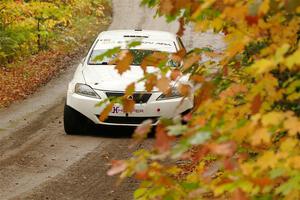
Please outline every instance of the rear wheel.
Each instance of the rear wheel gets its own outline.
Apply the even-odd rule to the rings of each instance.
[[[74,135],[83,134],[87,131],[88,125],[88,121],[86,117],[80,113],[69,106],[65,105],[64,110],[64,129],[67,135]]]

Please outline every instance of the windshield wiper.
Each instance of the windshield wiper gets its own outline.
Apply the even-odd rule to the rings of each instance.
[[[88,63],[88,65],[108,65],[108,62],[103,62],[101,63]]]

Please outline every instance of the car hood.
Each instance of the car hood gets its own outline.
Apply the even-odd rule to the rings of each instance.
[[[125,91],[126,88],[130,83],[135,82],[143,78],[143,71],[140,66],[130,66],[130,69],[125,72],[121,75],[119,74],[115,68],[115,65],[87,65],[83,70],[83,75],[85,80],[87,84],[91,86],[92,88],[102,90],[121,91]],[[140,82],[135,85],[135,90],[138,91],[145,91],[145,86],[144,82]],[[147,70],[150,73],[152,73],[159,70],[153,67],[148,67]],[[156,90],[157,92],[157,89],[153,89]]]

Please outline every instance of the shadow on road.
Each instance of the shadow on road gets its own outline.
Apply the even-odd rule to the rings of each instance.
[[[94,124],[91,126],[89,126],[88,130],[86,130],[84,134],[80,134],[80,136],[91,136],[95,137],[112,138],[132,138],[134,132],[136,128],[137,127],[118,126],[112,126],[98,125],[94,125]],[[148,136],[148,138],[154,138],[155,132],[155,128],[154,126]]]
[[[125,127],[119,126],[121,127],[113,126],[96,125],[94,126],[88,130],[86,135],[93,136],[109,138],[131,138],[133,133],[135,129],[135,127]]]

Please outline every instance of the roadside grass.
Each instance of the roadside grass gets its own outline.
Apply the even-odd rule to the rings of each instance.
[[[78,63],[84,55],[98,33],[104,30],[106,30],[111,20],[111,8],[107,5],[106,5],[103,16],[87,15],[78,15],[73,17],[71,28],[63,30],[58,30],[53,33],[55,36],[55,40],[49,40],[49,48],[39,52],[37,54],[25,57],[9,64],[5,67],[0,68],[0,107],[6,107],[15,101],[24,99],[35,92],[39,87],[45,84],[55,76],[63,72],[66,68]]]

